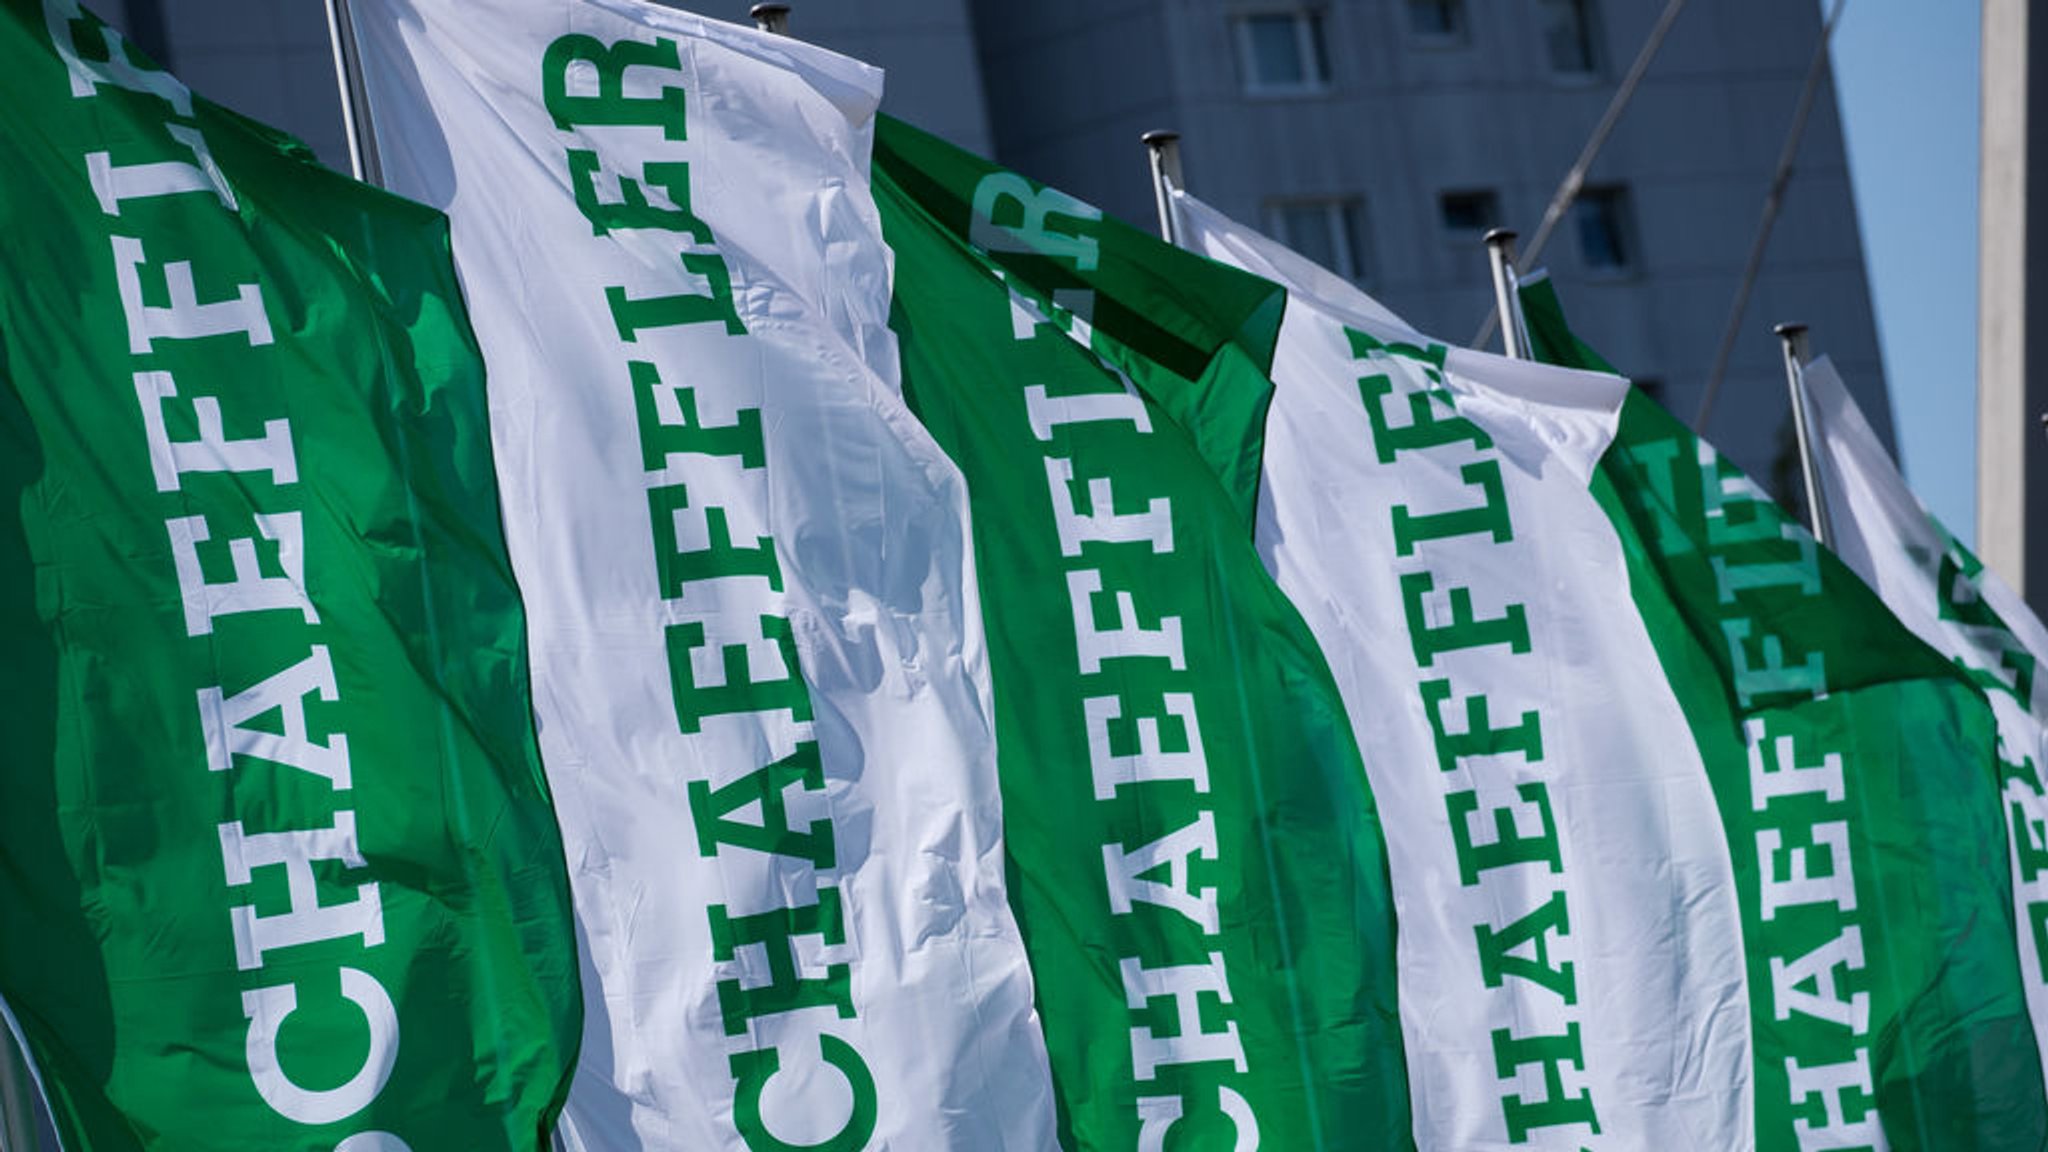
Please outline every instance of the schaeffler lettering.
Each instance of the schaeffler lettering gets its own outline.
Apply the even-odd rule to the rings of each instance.
[[[1459,414],[1444,377],[1446,348],[1383,342],[1361,331],[1347,330],[1374,458],[1382,466],[1434,470],[1455,478],[1441,498],[1393,505],[1387,523],[1419,697],[1433,740],[1452,852],[1461,885],[1481,892],[1493,915],[1470,927],[1480,981],[1473,994],[1492,994],[1489,1013],[1515,1023],[1490,1033],[1494,1075],[1501,1081],[1498,1120],[1510,1143],[1527,1143],[1540,1130],[1575,1129],[1575,1144],[1601,1135],[1598,1110],[1590,1088],[1580,1088],[1586,1070],[1571,899],[1539,708],[1509,706],[1469,687],[1471,668],[1531,658],[1535,648],[1528,608],[1500,586],[1460,583],[1465,574],[1486,572],[1471,550],[1513,547],[1517,529],[1498,451],[1484,429]],[[1565,1020],[1562,1031],[1537,1031],[1532,1020]]]
[[[342,694],[311,589],[319,558],[308,549],[291,423],[280,411],[234,411],[237,427],[261,427],[260,436],[230,437],[221,398],[185,392],[153,357],[184,342],[215,341],[251,357],[277,354],[261,285],[224,265],[232,258],[208,251],[159,262],[162,248],[186,233],[179,223],[195,213],[235,213],[239,203],[193,116],[192,96],[173,76],[138,64],[121,36],[69,0],[44,0],[45,20],[74,98],[115,100],[166,114],[158,155],[141,139],[124,146],[137,152],[91,151],[77,158],[98,211],[123,230],[106,236],[134,371],[111,390],[135,401],[155,494],[179,496],[162,504],[164,529],[195,661],[217,680],[197,688],[194,726],[204,738],[207,773],[260,778],[256,789],[223,789],[225,798],[270,793],[263,777],[291,771],[315,777],[338,804],[325,828],[254,827],[240,814],[213,827],[226,886],[247,901],[225,909],[220,928],[240,970],[260,981],[241,992],[246,1067],[252,1090],[279,1117],[308,1127],[339,1125],[369,1109],[391,1078],[401,1050],[401,1026],[392,999],[376,978],[330,947],[340,942],[365,958],[386,939],[378,886],[359,842],[346,735],[308,712],[338,705]],[[213,640],[223,621],[253,615],[305,637],[304,655],[233,689],[218,680],[238,649]],[[364,1053],[338,1086],[325,1071],[316,1086],[292,1074],[310,1044],[332,1046]],[[339,1152],[411,1152],[405,1141],[387,1131],[339,1136]],[[257,904],[251,887],[281,877],[285,899]],[[316,944],[337,961],[325,968],[304,959]],[[292,977],[279,984],[272,964],[287,957]],[[172,427],[197,426],[197,439],[174,437]],[[222,520],[221,502],[244,510]]]
[[[716,1009],[731,1048],[732,1126],[750,1152],[860,1152],[876,1130],[881,1102],[863,1054],[834,1026],[857,1019],[851,962],[838,960],[813,973],[800,958],[810,948],[842,949],[850,943],[845,905],[835,881],[837,835],[830,815],[792,824],[788,797],[805,794],[818,812],[826,810],[825,781],[780,559],[765,523],[769,478],[761,409],[711,392],[711,382],[690,383],[694,361],[657,353],[679,329],[733,340],[748,336],[717,235],[692,207],[693,157],[682,53],[673,40],[606,42],[578,33],[553,40],[541,61],[543,103],[565,140],[562,162],[571,198],[597,241],[623,230],[658,237],[674,254],[659,287],[607,284],[602,301],[622,348],[616,385],[631,392],[654,564],[641,578],[669,620],[661,635],[677,732],[692,737],[719,723],[741,722],[794,741],[796,751],[722,784],[701,778],[682,781],[701,857],[714,869],[731,854],[767,855],[796,864],[817,878],[808,904],[790,884],[785,905],[741,912],[725,905],[707,906],[708,965],[731,973],[715,981]],[[825,1139],[786,1140],[762,1102],[772,1092],[815,1119],[837,1118]],[[769,1041],[761,1022],[799,1018],[816,1039]],[[628,173],[611,164],[607,141],[631,140],[636,155],[661,150]],[[701,413],[723,400],[731,418],[708,424]],[[765,959],[766,978],[743,960]]]
[[[1175,552],[1172,500],[1145,492],[1143,474],[1079,478],[1075,447],[1113,437],[1153,435],[1153,421],[1133,382],[1094,348],[1092,291],[1063,288],[1047,299],[1003,272],[995,273],[1007,291],[1013,340],[1063,339],[1085,350],[1103,372],[1103,389],[1055,395],[1042,383],[1022,387],[1025,427],[1041,446],[1053,529],[1044,546],[1064,559],[1079,675],[1088,679],[1142,660],[1195,683],[1170,585],[1139,583],[1103,561],[1113,555],[1139,559]],[[1101,803],[1139,795],[1168,829],[1148,842],[1100,845],[1107,909],[1115,917],[1134,916],[1142,905],[1161,910],[1213,940],[1223,929],[1218,889],[1197,879],[1212,874],[1225,855],[1214,812],[1207,805],[1211,774],[1194,693],[1168,690],[1147,699],[1096,693],[1075,701],[1086,738],[1093,795]],[[1169,957],[1121,955],[1118,963],[1129,1019],[1131,1074],[1142,1093],[1133,1099],[1140,1152],[1165,1152],[1170,1137],[1198,1109],[1206,1126],[1219,1111],[1235,1134],[1229,1148],[1249,1152],[1259,1147],[1259,1121],[1241,1091],[1169,1074],[1170,1069],[1200,1066],[1206,1075],[1248,1077],[1252,1064],[1240,1037],[1224,954],[1206,949]],[[1030,253],[1085,271],[1097,265],[1099,211],[1050,189],[1037,189],[1011,173],[986,176],[975,192],[970,238],[985,252]]]

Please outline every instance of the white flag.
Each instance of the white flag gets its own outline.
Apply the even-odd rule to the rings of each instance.
[[[355,0],[378,153],[392,189],[444,208],[490,377],[492,427],[512,558],[531,615],[533,685],[541,746],[563,826],[585,950],[586,1036],[563,1134],[588,1149],[1040,1150],[1055,1146],[1049,1076],[1022,944],[1006,902],[987,669],[961,477],[901,403],[888,319],[891,268],[867,181],[879,72],[813,47],[630,0]]]
[[[1401,1001],[1418,1140],[1423,1149],[1736,1149],[1750,1146],[1749,1048],[1738,912],[1729,859],[1700,757],[1632,599],[1622,547],[1587,486],[1615,432],[1625,381],[1448,348],[1422,337],[1356,289],[1182,194],[1176,201],[1190,246],[1284,284],[1290,293],[1275,360],[1258,523],[1259,549],[1322,643],[1346,700],[1387,830],[1400,934]]]
[[[1617,380],[1449,349],[1389,323],[1346,284],[1297,280],[1269,245],[1183,197],[1185,232],[1204,248],[1287,282],[1290,296],[1275,358],[1258,533],[1261,551],[1330,654],[1384,814],[1402,935],[1401,1000],[1423,1148],[2034,1150],[2048,1132],[2048,1107],[2024,999],[1998,805],[1993,715],[1981,693],[1914,635],[1758,487],[1654,403]],[[1545,348],[1574,348],[1551,298],[1542,318]]]
[[[2044,723],[2048,723],[2048,687],[2039,683],[2040,661],[2048,655],[2048,632],[2023,600],[1955,538],[1918,501],[1848,391],[1831,361],[1823,356],[1802,371],[1815,454],[1835,552],[1868,583],[1903,622],[1938,651],[1955,661],[1983,688],[1996,716],[2003,778],[2001,792],[2013,853],[2015,916],[2022,975],[2037,1043],[2048,1065],[2048,862],[2048,747],[2044,747]]]

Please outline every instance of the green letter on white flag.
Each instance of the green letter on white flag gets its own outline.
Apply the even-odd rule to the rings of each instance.
[[[587,1035],[563,1130],[573,1148],[669,1150],[1043,1152],[1055,1115],[1025,953],[1006,899],[988,670],[960,475],[902,403],[888,318],[890,266],[867,173],[880,73],[827,51],[634,0],[356,0],[374,123],[393,185],[451,212],[456,255],[492,379],[492,418],[512,559],[535,626],[534,678],[542,754],[559,803],[586,952]]]

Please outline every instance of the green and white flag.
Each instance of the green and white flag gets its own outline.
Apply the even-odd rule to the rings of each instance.
[[[1336,685],[1301,619],[1261,567],[1250,533],[1268,385],[1263,375],[1283,301],[1274,286],[1170,248],[1070,198],[885,118],[877,144],[875,183],[896,265],[894,316],[910,403],[967,474],[992,657],[1011,897],[1031,957],[1060,1106],[1062,1146],[1073,1151],[1409,1148],[1408,1089],[1395,1014],[1393,931],[1381,833]]]
[[[1950,952],[1891,967],[1892,980],[1872,986],[1873,1014],[1898,1003],[1899,1024],[1879,1032],[1872,1061],[1883,1131],[1895,1148],[2034,1148],[2048,1129],[2037,1079],[2041,1066],[2015,995],[2009,888],[1995,877],[2003,851],[1998,811],[1984,818],[2004,772],[1985,758],[1981,716],[1956,704],[1956,690],[1942,683],[1931,652],[1913,651],[1902,626],[1824,550],[1817,562],[1832,613],[1780,613],[1781,658],[1794,637],[1808,667],[1825,667],[1829,693],[1864,708],[1849,731],[1866,740],[1849,764],[1891,776],[1883,809],[1863,800],[1884,847],[1878,870],[1859,873],[1858,887],[1934,921],[1917,927],[1904,915],[1892,921],[1900,939],[1933,941]],[[1741,572],[1711,555],[1740,530],[1714,512],[1704,470],[1696,499],[1685,468],[1672,485],[1655,484],[1667,442],[1681,445],[1680,456],[1705,460],[1710,453],[1650,401],[1632,394],[1622,428],[1628,450],[1603,461],[1603,499],[1617,511],[1617,527],[1634,534],[1637,563],[1685,577],[1664,583],[1689,630],[1704,635],[1725,573]],[[1580,366],[1605,367],[1605,362],[1570,332],[1552,285],[1543,279],[1523,286],[1522,298],[1537,355]],[[1804,561],[1811,539],[1773,505],[1748,531],[1769,527]],[[1888,753],[1871,745],[1891,724],[1900,727],[1902,746]],[[1952,736],[1941,732],[1942,712],[1952,710],[1960,722]],[[1938,964],[1951,980],[1910,982]],[[1733,755],[1724,754],[1725,773],[1736,773]],[[1787,1028],[1781,1039],[1796,1043],[1802,1035]],[[1660,640],[1675,639],[1679,629],[1659,630]],[[1704,517],[1708,527],[1703,547],[1697,526]],[[1693,524],[1690,537],[1667,528]],[[1913,670],[1924,683],[1906,683]]]
[[[1340,280],[1304,292],[1298,258],[1186,197],[1177,203],[1190,244],[1291,288],[1277,353],[1263,473],[1259,549],[1331,656],[1386,816],[1401,933],[1401,985],[1419,1143],[1425,1148],[1744,1148],[1748,1047],[1738,913],[1728,857],[1699,755],[1681,737],[1686,722],[1640,621],[1629,612],[1624,551],[1586,487],[1612,434],[1625,383],[1445,347],[1418,335]]]
[[[1387,817],[1403,941],[1402,991],[1420,1141],[1425,1148],[2036,1149],[2044,1142],[2043,1092],[2015,963],[1990,716],[1979,695],[1740,473],[1622,380],[1446,348],[1388,324],[1352,289],[1305,292],[1275,247],[1186,197],[1181,220],[1198,247],[1289,284],[1289,309],[1276,356],[1259,529],[1262,551],[1333,657]]]
[[[0,150],[7,275],[0,277],[0,871],[0,979],[69,1152],[226,1148],[371,1152],[542,1149],[569,1076],[580,1028],[569,889],[529,719],[524,622],[498,525],[481,364],[463,313],[441,216],[321,169],[299,144],[200,100],[71,0],[0,2]]]
[[[513,562],[533,621],[535,694],[543,758],[558,801],[585,945],[588,1032],[563,1131],[572,1149],[1040,1152],[1053,1144],[1055,1111],[1025,952],[1007,901],[988,665],[961,476],[903,404],[888,321],[890,265],[867,175],[880,73],[822,49],[631,0],[354,0],[376,140],[393,187],[450,211],[456,255],[491,375],[491,418]]]
[[[1967,672],[1984,691],[1996,717],[2002,776],[2001,807],[2012,851],[2015,920],[2021,969],[2038,1048],[2048,1054],[2048,862],[2048,749],[2044,745],[2044,723],[2048,723],[2048,686],[2036,682],[2041,659],[2048,654],[2048,632],[2026,604],[1918,502],[1828,359],[1823,358],[1805,367],[1802,377],[1835,553],[1867,582],[1908,627]]]

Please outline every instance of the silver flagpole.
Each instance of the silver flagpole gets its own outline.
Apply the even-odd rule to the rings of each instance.
[[[1759,276],[1766,249],[1792,175],[1799,147],[1828,59],[1828,47],[1847,0],[1836,0],[1822,27],[1764,205],[1762,215],[1704,392],[1693,422],[1694,431],[1703,435],[1721,387],[1755,280]]]
[[[1510,359],[1528,359],[1526,327],[1522,319],[1514,269],[1514,241],[1518,233],[1508,229],[1496,228],[1487,233],[1484,239],[1488,252],[1495,295],[1497,322],[1502,326],[1503,352]]]
[[[8,1029],[0,1023],[0,1152],[34,1152],[38,1148],[34,1128],[34,1095],[28,1084],[23,1063]]]
[[[1774,330],[1781,342],[1798,453],[1800,457],[1811,529],[1817,541],[1828,545],[1831,535],[1823,489],[1811,436],[1803,377],[1803,367],[1808,358],[1807,325],[1795,323],[1778,324]]]
[[[347,136],[352,174],[357,179],[383,188],[384,183],[369,116],[367,95],[360,74],[360,60],[353,21],[348,8],[348,0],[325,0],[345,132]]]
[[[750,15],[759,30],[772,34],[788,36],[790,5],[783,3],[771,3],[765,2],[754,4],[750,10]]]
[[[1521,253],[1516,266],[1520,273],[1527,274],[1535,265],[1553,233],[1583,188],[1587,174],[1626,110],[1687,0],[1669,0],[1578,157],[1557,188],[1531,241]],[[1499,320],[1498,313],[1489,312],[1470,346],[1481,347],[1490,338]]]
[[[1183,186],[1179,147],[1180,133],[1168,130],[1153,130],[1142,134],[1141,139],[1148,151],[1149,165],[1158,214],[1161,238],[1178,247],[1180,241],[1171,202],[1171,190]]]

